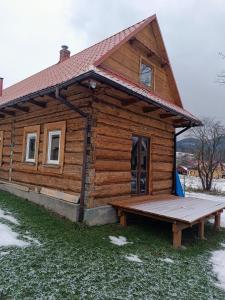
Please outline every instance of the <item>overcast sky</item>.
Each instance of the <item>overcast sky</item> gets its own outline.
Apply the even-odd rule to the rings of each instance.
[[[155,13],[157,14],[159,22],[181,96],[185,108],[198,116],[206,116],[215,117],[225,124],[225,85],[220,85],[216,82],[218,73],[225,70],[225,61],[217,53],[225,51],[225,0],[219,0],[99,0],[0,0],[0,77],[4,77],[4,87],[11,85],[57,62],[59,57],[60,45],[67,44],[73,54],[108,36],[117,32]]]

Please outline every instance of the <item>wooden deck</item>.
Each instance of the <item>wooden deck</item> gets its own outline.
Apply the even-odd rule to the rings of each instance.
[[[173,246],[177,248],[181,246],[182,230],[186,228],[191,227],[196,224],[198,224],[199,230],[199,237],[204,240],[204,224],[207,219],[213,217],[215,218],[214,227],[217,231],[220,227],[220,217],[221,213],[225,207],[225,203],[221,201],[215,202],[213,201],[195,198],[185,198],[168,195],[158,197],[131,197],[127,199],[114,201],[108,204],[113,206],[117,210],[121,225],[126,226],[126,213],[141,215],[151,218],[169,222],[173,224],[172,228],[173,232]]]

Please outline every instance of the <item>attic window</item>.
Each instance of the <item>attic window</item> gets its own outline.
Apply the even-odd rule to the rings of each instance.
[[[140,82],[145,85],[151,88],[153,87],[153,70],[152,66],[145,61],[141,60],[140,67]]]

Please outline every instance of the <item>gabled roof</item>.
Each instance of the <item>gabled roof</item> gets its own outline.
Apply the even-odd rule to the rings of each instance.
[[[126,41],[130,36],[134,34],[152,20],[156,16],[152,16],[100,42],[72,56],[68,59],[61,63],[56,64],[49,67],[17,83],[3,90],[3,94],[0,98],[0,103],[3,104],[7,103],[7,102],[38,91],[45,89],[49,87],[57,85],[88,71],[93,65],[97,66],[103,58],[110,54],[112,50],[115,50],[121,43]]]
[[[135,93],[139,94],[149,99],[153,103],[159,104],[171,110],[198,122],[201,122],[180,106],[172,104],[137,85],[109,71],[98,68],[99,64],[123,44],[154,20],[156,20],[156,16],[154,15],[108,38],[72,56],[63,62],[55,64],[11,86],[3,90],[2,98],[0,96],[0,106],[7,106],[18,101],[22,101],[32,95],[46,90],[49,88],[63,84],[84,74],[90,73],[90,71],[94,73],[110,79],[120,85],[135,91]]]

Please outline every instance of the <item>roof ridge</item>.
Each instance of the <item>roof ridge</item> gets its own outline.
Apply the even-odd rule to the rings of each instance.
[[[119,31],[109,36],[104,39],[97,42],[98,43],[93,44],[86,48],[72,55],[66,60],[60,63],[60,64],[64,64],[69,62],[67,61],[69,61],[77,55],[81,54],[81,53],[91,49],[93,47],[97,46],[97,45],[102,43],[107,40],[112,38],[115,36],[120,34],[125,31],[146,21],[156,15],[151,15],[151,16],[144,19]],[[7,91],[7,89],[11,88],[32,77],[37,75],[38,74],[51,68],[58,65],[59,63],[59,62],[56,63],[51,65],[45,68],[40,70],[29,76],[24,78],[25,79],[20,80],[4,89],[3,90],[3,91]]]
[[[101,41],[94,43],[96,44],[93,44],[90,46],[76,53],[71,56],[72,57],[81,53],[84,51],[89,49],[109,39],[131,28],[132,27],[133,27],[141,23],[146,21],[148,19],[153,17],[154,15],[151,16],[146,18],[138,22],[123,29],[118,32],[115,33],[107,37],[102,40],[99,40]]]

